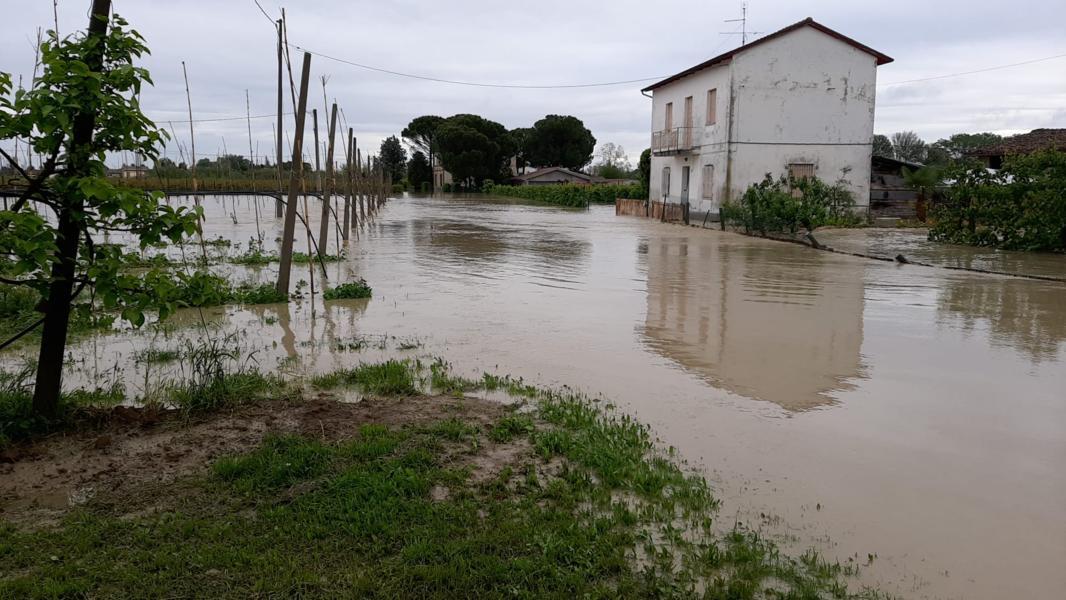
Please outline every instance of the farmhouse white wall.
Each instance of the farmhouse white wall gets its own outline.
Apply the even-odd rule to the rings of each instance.
[[[776,177],[787,173],[789,163],[814,163],[816,176],[830,183],[840,182],[852,192],[857,206],[864,209],[868,205],[874,113],[877,57],[813,27],[799,27],[778,37],[742,50],[722,64],[703,69],[653,90],[652,132],[665,129],[666,103],[673,102],[673,127],[684,127],[684,103],[687,96],[693,97],[693,150],[667,156],[652,156],[649,194],[654,201],[663,199],[663,167],[670,167],[669,202],[680,202],[682,167],[690,167],[689,203],[694,212],[717,212],[723,199],[739,197],[750,184],[760,181],[768,172]],[[707,90],[717,89],[717,124],[705,126]],[[713,199],[703,200],[703,165],[714,165]]]

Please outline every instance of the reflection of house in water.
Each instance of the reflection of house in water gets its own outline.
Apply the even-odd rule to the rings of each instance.
[[[647,314],[643,334],[651,349],[708,379],[716,386],[747,397],[774,402],[787,410],[800,411],[834,402],[834,392],[851,388],[850,380],[864,376],[861,351],[863,320],[864,264],[816,253],[786,244],[772,243],[731,235],[718,234],[693,237],[666,236],[649,238],[647,249]]]

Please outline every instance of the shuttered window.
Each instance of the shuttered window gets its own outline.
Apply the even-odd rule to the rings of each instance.
[[[810,163],[793,163],[788,165],[789,176],[794,179],[805,179],[814,177],[815,173],[815,165]]]
[[[714,196],[713,192],[714,188],[714,165],[705,165],[702,169],[702,198],[706,200],[713,200]]]
[[[670,167],[664,167],[662,170],[661,194],[664,198],[669,196],[670,192]]]
[[[706,121],[706,125],[715,125],[717,118],[717,89],[710,89],[707,93]]]

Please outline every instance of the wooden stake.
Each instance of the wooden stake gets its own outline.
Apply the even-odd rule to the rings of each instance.
[[[305,121],[310,70],[311,55],[305,51],[303,61],[301,77],[301,84],[296,118],[297,124],[293,149],[293,167],[291,172],[283,230],[280,263],[277,285],[278,292],[288,295],[290,287],[290,276],[297,206],[297,201],[302,181],[302,167],[303,163],[302,154],[303,132]]]
[[[344,241],[348,241],[350,236],[351,222],[351,206],[353,187],[352,159],[354,145],[353,128],[348,128],[348,139],[346,147],[346,167],[347,185],[345,195],[345,202],[343,212],[343,220],[341,230],[341,236]]]
[[[335,102],[332,106],[328,130],[325,179],[322,192],[322,206],[318,245],[321,260],[324,262],[328,246],[329,217],[331,193],[335,185],[333,164],[335,132],[338,112]]]
[[[317,109],[312,109],[314,142],[315,148],[315,189],[321,193],[321,181],[320,168],[321,170],[319,149],[318,128]]]
[[[190,170],[192,177],[192,187],[194,194],[198,189],[198,184],[196,174],[196,159],[194,129],[191,102],[191,97],[187,75],[186,64],[182,60],[182,65],[186,91],[188,108],[191,149],[191,159]]]
[[[192,188],[195,206],[199,209],[202,209],[199,197],[196,193],[198,190],[198,181],[196,175],[196,159],[193,115],[191,105],[191,96],[188,82],[186,65],[182,60],[182,65],[186,91],[189,120],[191,152],[191,162],[190,170],[192,181]],[[201,213],[198,217],[197,234],[204,262],[206,265],[207,259],[206,247],[203,236],[203,218]]]
[[[256,223],[257,239],[261,245],[263,241],[263,237],[260,225],[258,200],[255,194],[256,190],[255,181],[255,171],[254,154],[251,129],[250,110],[250,103],[249,92],[246,88],[246,108],[249,148],[249,160],[251,164],[251,170],[253,178],[253,194],[252,199]]]

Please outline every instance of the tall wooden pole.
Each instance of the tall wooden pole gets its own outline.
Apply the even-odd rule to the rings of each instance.
[[[347,183],[343,213],[343,221],[341,229],[341,236],[344,241],[348,241],[350,237],[351,221],[351,205],[354,181],[353,176],[353,155],[354,146],[353,129],[349,127],[348,132],[348,138],[346,148],[346,167]]]
[[[325,179],[322,192],[322,207],[318,243],[319,253],[323,264],[328,248],[328,238],[331,194],[335,184],[333,163],[335,134],[338,112],[338,108],[335,102],[332,106],[328,130]]]
[[[290,287],[290,276],[298,198],[301,187],[303,172],[302,145],[306,111],[311,59],[310,53],[305,52],[302,65],[301,82],[296,119],[296,130],[294,138],[291,173],[284,221],[277,288],[278,292],[288,295]]]
[[[318,128],[317,109],[312,109],[313,125],[313,131],[315,150],[315,190],[321,193],[321,181],[320,170],[321,168],[319,147]]]
[[[278,41],[277,46],[277,124],[276,141],[277,191],[278,195],[275,205],[275,217],[280,218],[283,212],[283,204],[281,200],[281,195],[283,188],[283,170],[282,166],[283,158],[283,56],[282,33],[283,22],[280,18],[277,22]]]

